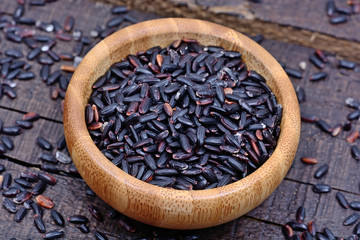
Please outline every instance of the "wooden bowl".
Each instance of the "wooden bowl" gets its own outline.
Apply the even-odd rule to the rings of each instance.
[[[201,20],[169,18],[149,21],[130,26],[117,32],[103,40],[92,49],[83,60],[76,70],[67,89],[64,110],[64,126],[67,145],[74,163],[83,178],[96,194],[116,210],[138,221],[159,227],[175,229],[196,229],[214,226],[233,220],[248,212],[257,206],[269,196],[281,182],[290,168],[297,149],[300,133],[300,118],[298,102],[291,82],[282,68],[270,54],[256,43],[247,37],[233,30],[223,26]],[[202,45],[216,45],[221,46],[228,50],[240,51],[249,70],[255,70],[263,76],[283,107],[283,116],[281,122],[281,132],[276,149],[270,158],[256,171],[243,179],[225,186],[209,190],[198,190],[188,191],[163,188],[143,182],[127,174],[113,164],[102,154],[93,142],[89,134],[85,121],[85,107],[92,91],[92,86],[96,79],[105,73],[112,64],[121,60],[129,54],[134,54],[140,50],[145,50],[157,45],[164,47],[176,40],[183,38],[197,39]]]

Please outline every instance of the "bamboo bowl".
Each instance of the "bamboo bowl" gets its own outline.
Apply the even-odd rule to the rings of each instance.
[[[300,118],[298,102],[292,85],[286,74],[277,62],[269,53],[256,43],[247,37],[229,28],[201,20],[169,18],[149,21],[130,26],[117,32],[103,40],[92,49],[79,65],[72,78],[66,93],[64,112],[64,126],[67,145],[74,163],[82,177],[98,196],[118,211],[141,222],[159,227],[175,229],[196,229],[209,227],[225,223],[241,216],[256,207],[270,195],[281,182],[290,168],[297,149],[300,133]],[[163,188],[143,182],[127,174],[110,162],[100,151],[93,142],[87,129],[85,121],[85,107],[92,91],[92,84],[114,63],[124,58],[129,54],[134,54],[140,50],[145,50],[157,45],[163,47],[168,45],[175,40],[182,38],[190,38],[197,39],[202,45],[217,45],[229,50],[236,50],[241,52],[248,69],[255,70],[263,76],[283,107],[283,116],[281,122],[281,132],[276,149],[273,154],[258,170],[241,180],[223,187],[207,190],[198,190],[188,191]]]

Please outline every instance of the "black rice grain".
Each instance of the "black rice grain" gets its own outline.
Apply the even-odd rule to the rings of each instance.
[[[339,68],[354,69],[356,65],[356,63],[346,60],[339,60],[338,65]]]
[[[89,233],[90,231],[89,227],[85,224],[80,224],[82,225],[78,226],[78,229],[83,233]]]
[[[294,235],[293,229],[288,225],[287,224],[282,226],[282,230],[284,237],[288,240],[292,239]]]
[[[26,208],[25,207],[21,207],[17,212],[15,215],[15,219],[14,217],[15,222],[21,222],[23,220],[27,213],[28,212]]]
[[[352,145],[351,148],[351,153],[352,157],[356,160],[360,160],[360,151],[359,147],[355,146],[357,145]]]
[[[80,215],[73,215],[69,217],[68,220],[69,222],[77,224],[81,224],[88,223],[89,221],[89,220],[86,216]]]
[[[354,201],[352,202],[351,202],[349,206],[354,210],[359,211],[360,211],[360,201]]]
[[[313,64],[318,68],[320,69],[324,68],[325,65],[324,64],[316,55],[311,55],[309,59],[309,61]]]
[[[61,230],[57,229],[58,230],[53,230],[44,234],[44,239],[50,240],[53,239],[61,238],[64,234],[65,233]]]
[[[353,231],[353,234],[360,235],[360,223],[358,223],[355,227]]]
[[[298,71],[298,70],[285,67],[284,69],[287,74],[292,77],[296,78],[301,79],[303,76],[302,72]]]
[[[329,185],[320,183],[321,184],[315,184],[312,189],[314,189],[312,190],[316,193],[327,193],[331,191],[331,187]]]
[[[44,223],[42,219],[42,216],[38,214],[35,214],[34,219],[34,223],[36,227],[40,233],[44,233],[46,232],[46,228]]]
[[[12,177],[11,173],[6,173],[3,178],[2,183],[1,189],[6,190],[10,187],[12,181]]]
[[[324,231],[324,233],[327,237],[329,240],[335,240],[335,237],[331,230],[328,228],[324,228],[323,233]]]
[[[329,168],[330,167],[326,164],[325,164],[321,166],[315,171],[314,177],[318,179],[323,177],[328,172]]]
[[[324,72],[318,72],[313,74],[312,74],[309,79],[311,81],[317,81],[326,79],[328,75],[328,73]]]
[[[339,15],[341,16],[337,16],[330,18],[330,23],[335,25],[336,24],[346,23],[348,21],[348,17],[344,15]]]
[[[360,215],[356,213],[354,213],[350,215],[345,218],[343,224],[345,226],[351,225],[357,222],[360,217]]]
[[[324,120],[321,119],[316,122],[318,127],[324,132],[329,133],[333,132],[332,131],[332,127]]]
[[[11,201],[11,200],[7,198],[3,198],[3,206],[7,211],[11,213],[15,213],[17,212],[17,208],[13,201]]]
[[[94,233],[94,235],[96,239],[97,240],[108,240],[107,236],[103,233],[100,232],[96,230]]]
[[[295,221],[292,221],[285,223],[293,229],[293,230],[298,231],[303,231],[307,229],[307,226],[303,223],[302,223]]]
[[[296,216],[296,220],[301,223],[303,223],[305,218],[305,208],[302,206],[301,206],[297,209]]]
[[[56,225],[60,226],[64,226],[65,224],[65,222],[63,216],[57,211],[53,209],[50,212],[51,216],[54,221]]]
[[[42,137],[37,137],[36,140],[37,145],[41,148],[45,150],[51,150],[52,148],[52,146],[50,142],[44,138]]]

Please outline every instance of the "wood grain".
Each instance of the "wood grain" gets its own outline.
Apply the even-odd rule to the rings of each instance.
[[[279,226],[268,224],[262,222],[251,218],[243,217],[223,225],[203,230],[180,231],[157,228],[131,220],[131,224],[138,230],[134,233],[128,232],[117,222],[121,219],[128,221],[127,217],[121,215],[114,219],[109,218],[106,214],[113,209],[97,197],[86,196],[85,192],[87,185],[83,180],[52,174],[57,180],[56,186],[48,186],[43,194],[54,200],[55,206],[54,208],[62,214],[66,223],[64,228],[55,225],[50,216],[50,210],[43,209],[44,213],[43,219],[48,231],[56,229],[61,229],[65,232],[64,239],[88,239],[93,237],[92,233],[96,230],[106,234],[111,239],[127,239],[155,237],[183,237],[195,235],[201,238],[214,239],[233,239],[239,237],[244,237],[250,233],[255,237],[267,237],[263,239],[270,239],[279,235],[281,231]],[[18,224],[13,221],[13,215],[9,213],[4,209],[0,207],[0,219],[3,224],[0,225],[0,231],[3,237],[7,239],[14,237],[18,239],[24,239],[28,237],[35,239],[40,239],[41,234],[38,233],[33,223],[33,211],[29,210],[24,220]],[[90,222],[89,226],[91,231],[88,235],[80,232],[75,225],[66,221],[67,217],[75,214],[79,214],[84,215],[89,218]],[[27,168],[4,159],[0,159],[0,164],[6,165],[6,172],[12,174],[13,178],[18,176],[21,172],[26,170]],[[88,211],[88,204],[96,206],[100,210],[105,220],[101,222],[95,220]],[[253,232],[253,228],[260,228],[264,229],[262,233]],[[39,172],[39,168],[33,168],[32,171]],[[239,225],[241,229],[236,230]]]
[[[250,239],[255,238],[260,239],[283,239],[281,233],[281,224],[294,219],[298,206],[303,205],[306,209],[306,223],[315,218],[319,231],[328,226],[336,236],[347,236],[353,228],[341,226],[343,219],[353,211],[343,209],[335,199],[336,191],[321,196],[312,192],[310,185],[289,180],[284,180],[276,190],[263,203],[243,217],[219,226],[200,230],[180,231],[157,228],[134,221],[130,222],[138,229],[135,233],[128,232],[119,225],[118,220],[127,218],[123,216],[115,219],[111,219],[105,215],[112,209],[98,197],[93,197],[85,195],[86,186],[85,182],[79,179],[53,174],[57,180],[56,185],[47,188],[44,194],[54,200],[56,210],[60,211],[65,218],[74,214],[81,214],[87,216],[90,220],[91,233],[96,229],[115,239],[131,239],[137,237],[148,237],[157,235],[164,236],[185,236],[196,235],[201,238],[214,239]],[[35,228],[32,221],[33,213],[29,211],[26,218],[20,223],[13,222],[13,215],[8,213],[5,209],[0,208],[0,219],[4,224],[0,224],[0,231],[8,238],[15,237],[19,239],[31,238],[38,239],[40,235]],[[79,231],[74,224],[66,223],[64,230],[66,239],[78,238],[87,240],[92,234],[84,234]],[[1,158],[0,163],[6,165],[6,171],[16,177],[28,168]],[[100,222],[96,221],[87,210],[88,204],[93,204],[103,213],[104,221]],[[46,226],[49,230],[59,228],[52,221],[48,210],[44,210],[44,219]],[[342,192],[349,201],[357,200],[360,195]],[[40,171],[37,167],[33,171]]]
[[[287,76],[278,63],[261,47],[243,35],[232,30],[209,22],[187,19],[160,19],[146,22],[129,27],[112,35],[101,42],[86,56],[75,72],[68,88],[65,102],[64,117],[64,123],[65,135],[71,156],[81,175],[100,197],[116,209],[128,216],[142,222],[160,227],[180,229],[190,229],[203,228],[221,224],[232,220],[246,213],[263,201],[279,184],[290,166],[297,148],[300,127],[299,110],[294,90]],[[128,55],[157,45],[164,46],[179,38],[195,38],[203,45],[218,45],[230,50],[241,51],[243,59],[249,69],[255,70],[264,77],[283,107],[283,115],[281,123],[281,132],[276,150],[263,166],[247,177],[235,183],[216,189],[190,192],[156,187],[140,181],[126,174],[110,163],[95,146],[87,130],[84,117],[84,109],[90,96],[92,84],[114,63]]]
[[[348,23],[334,26],[329,23],[329,19],[325,14],[325,7],[327,0],[311,1],[312,0],[303,1],[289,0],[276,1],[278,0],[264,1],[260,4],[244,0],[240,1],[234,0],[227,1],[207,0],[160,0],[150,1],[136,0],[132,1],[120,0],[103,0],[101,1],[117,4],[124,4],[144,11],[158,14],[164,17],[188,17],[206,20],[224,25],[241,32],[250,35],[261,34],[270,39],[286,42],[294,43],[306,46],[334,52],[347,59],[360,61],[360,36],[355,30],[360,20],[360,14],[351,16]],[[336,3],[338,7],[346,7],[346,1],[337,0]]]
[[[308,80],[311,75],[320,71],[308,61],[308,57],[315,52],[313,49],[290,44],[284,45],[278,42],[269,40],[265,40],[262,44],[275,58],[284,63],[290,68],[299,69],[299,64],[302,60],[307,63],[307,68],[303,74],[304,76],[302,80],[291,78],[292,82],[295,87],[300,86],[305,89],[306,97],[306,101],[300,104],[300,108],[301,112],[313,114],[326,121],[332,126],[339,123],[343,124],[346,120],[346,116],[354,110],[346,106],[345,99],[349,97],[358,99],[358,89],[360,89],[360,72],[350,70],[338,69],[337,64],[338,56],[328,54],[329,62],[322,71],[328,72],[329,76],[325,81],[313,82]],[[293,165],[287,177],[301,182],[314,183],[321,182],[312,177],[317,168],[323,164],[328,164],[330,169],[327,175],[322,180],[336,188],[346,190],[350,192],[358,193],[358,162],[351,157],[350,150],[350,144],[345,139],[349,132],[343,132],[335,138],[321,131],[315,124],[303,123],[299,148]],[[304,156],[313,156],[319,158],[319,163],[314,166],[307,166],[299,160]],[[360,125],[359,121],[353,121],[353,129],[360,129]],[[359,141],[355,142],[359,147]]]
[[[9,136],[14,141],[15,149],[4,154],[5,156],[16,159],[20,160],[31,165],[35,165],[39,166],[42,162],[39,157],[42,152],[46,152],[55,154],[56,148],[56,143],[59,138],[63,135],[63,124],[43,119],[39,119],[38,121],[33,122],[33,127],[30,129],[24,129],[20,135],[16,136]],[[16,126],[15,121],[21,119],[24,114],[0,108],[0,113],[1,119],[5,126]],[[48,140],[52,144],[53,148],[51,151],[42,150],[36,143],[36,138],[41,136]]]
[[[83,10],[84,1],[68,0],[65,5],[60,1],[49,4],[45,7],[29,6],[25,4],[25,17],[34,18],[40,21],[49,22],[56,20],[62,25],[69,14],[76,15],[75,28],[83,30],[83,36],[90,36],[90,32],[97,26],[104,26],[109,19],[113,17],[110,13],[111,5],[102,3],[90,4],[85,13]],[[36,74],[37,78],[26,81],[21,81],[15,80],[17,86],[15,89],[19,97],[13,100],[4,96],[0,102],[1,107],[9,108],[23,112],[28,112],[32,111],[40,113],[45,118],[50,118],[57,121],[62,122],[61,103],[61,99],[53,100],[50,97],[50,87],[40,79],[40,73],[41,65],[35,60],[29,61],[32,66],[31,70]],[[56,46],[51,49],[58,54],[62,52],[72,53],[73,49],[77,42],[73,40],[69,42],[57,40]],[[24,55],[23,60],[31,50],[24,44],[18,44],[3,40],[0,45],[5,49],[14,48],[21,50]],[[1,11],[11,14],[15,11],[17,5],[16,1],[11,1],[7,0],[1,3]],[[133,9],[129,14],[140,21],[157,18],[155,14],[140,14]],[[72,62],[66,61],[60,61],[51,66],[51,72],[60,69],[60,65],[68,64],[72,65]],[[44,35],[54,38],[55,34],[37,30],[37,35]],[[118,27],[113,29],[120,29],[126,27],[129,23],[125,22]],[[4,31],[0,31],[0,38],[5,39]],[[91,39],[94,45],[101,39]],[[89,46],[85,46],[82,55],[82,58]],[[71,74],[63,72],[70,80]],[[41,56],[49,57],[44,52]],[[43,103],[46,98],[46,104]],[[94,18],[95,14],[98,17]],[[55,86],[59,85],[56,82]],[[82,12],[82,14],[77,13]]]
[[[320,232],[326,227],[330,228],[336,236],[349,236],[351,233],[354,226],[344,227],[342,223],[346,217],[354,212],[354,210],[342,208],[337,201],[335,196],[338,190],[334,189],[329,193],[325,194],[317,194],[312,191],[312,185],[293,181],[291,180],[284,180],[280,186],[275,191],[272,195],[257,208],[247,214],[247,215],[258,219],[262,219],[274,223],[280,223],[284,224],[287,222],[295,219],[296,212],[299,206],[305,207],[306,211],[305,223],[307,224],[310,220],[315,220],[319,231]],[[349,202],[354,201],[360,197],[359,193],[354,194],[341,191],[345,196]]]
[[[179,231],[156,228],[135,221],[136,233],[129,233],[118,224],[118,219],[112,220],[105,217],[105,221],[100,224],[88,213],[87,204],[94,204],[105,213],[111,208],[97,197],[93,198],[86,196],[84,192],[86,186],[84,182],[64,175],[56,176],[59,184],[47,189],[44,193],[56,199],[56,208],[60,208],[64,216],[69,216],[74,212],[84,214],[90,218],[92,232],[95,228],[107,234],[110,239],[155,238],[155,233],[165,237],[171,234],[182,237],[190,235],[197,235],[202,239],[284,239],[281,232],[281,225],[294,218],[294,214],[298,206],[304,205],[307,210],[306,220],[315,219],[320,232],[326,225],[338,236],[346,237],[351,234],[353,226],[343,227],[342,220],[353,211],[340,208],[334,196],[339,188],[350,201],[359,200],[358,177],[358,163],[350,157],[349,148],[344,139],[347,133],[343,133],[337,138],[333,139],[311,124],[303,123],[298,152],[294,164],[286,178],[267,200],[246,215],[226,224],[201,230]],[[266,39],[262,44],[274,57],[292,68],[298,68],[299,61],[306,61],[308,67],[302,80],[291,79],[294,86],[300,85],[305,89],[307,96],[306,102],[300,105],[301,111],[317,114],[333,125],[344,120],[346,115],[351,111],[343,102],[347,96],[358,99],[359,81],[360,77],[358,68],[354,71],[333,69],[333,66],[325,69],[330,75],[326,81],[314,83],[308,81],[308,77],[319,70],[309,64],[307,58],[315,49]],[[55,134],[62,127],[52,123],[63,120],[56,101],[50,101],[48,88],[37,79],[29,81],[29,85],[22,81],[25,87],[17,86],[19,98],[11,102],[2,97],[0,101],[1,112],[0,118],[10,122],[22,116],[22,112],[38,111],[44,118],[38,121],[33,129],[20,136],[12,137],[15,141],[15,150],[10,153],[16,163],[1,159],[0,163],[5,165],[15,175],[26,169],[26,156],[37,156],[39,150],[33,142],[29,143],[30,135],[36,135],[40,130],[54,143],[56,139]],[[43,7],[28,7],[25,16],[36,17],[47,22],[57,18],[62,23],[68,14],[76,17],[76,25],[86,29],[85,35],[97,24],[102,25],[112,17],[109,13],[112,5],[86,0],[61,0]],[[34,228],[31,211],[24,221],[18,224],[13,221],[13,216],[0,207],[0,232],[3,239],[14,237],[18,239],[41,239],[42,235]],[[318,166],[306,166],[298,160],[302,155],[313,155],[319,157],[321,163],[326,162],[331,166],[329,172],[322,180],[315,180],[312,175]],[[93,239],[93,234],[84,234],[68,223],[64,230],[66,239]],[[312,192],[310,183],[321,182],[329,183],[335,189],[329,194],[319,195]],[[21,45],[5,41],[1,30],[1,45],[5,49],[11,47],[23,49],[24,54],[29,50]],[[4,0],[1,4],[1,10],[12,13],[16,6],[16,1]],[[71,51],[75,42],[65,43],[59,42],[55,49],[57,51]],[[131,14],[141,20],[159,16],[133,10]],[[267,28],[266,35],[277,34],[278,24],[269,25],[262,23]],[[49,213],[46,210],[44,219],[49,230],[57,227],[50,222]],[[301,31],[294,29],[293,37],[310,37]],[[234,16],[227,26],[241,27]],[[192,14],[185,8],[174,9],[182,14]],[[254,35],[262,27],[247,30],[250,35]],[[341,30],[350,26],[350,22],[335,29]],[[341,57],[330,52],[334,62]],[[23,136],[27,136],[26,142],[35,148],[29,147],[22,141]],[[33,71],[37,73],[37,63],[33,62]],[[360,129],[359,122],[354,122],[354,128]],[[321,6],[313,10],[323,12]],[[343,45],[346,49],[349,43],[347,40]],[[302,19],[302,21],[317,21],[312,19]],[[315,33],[318,40],[323,36]],[[332,41],[326,42],[331,48]],[[268,3],[264,0],[260,7]],[[164,8],[162,4],[153,6]],[[216,1],[223,4],[229,1]],[[360,147],[359,139],[356,143]]]

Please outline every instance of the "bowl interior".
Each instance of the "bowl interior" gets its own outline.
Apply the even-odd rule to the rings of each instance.
[[[192,229],[208,227],[224,223],[240,216],[254,208],[270,195],[273,190],[279,185],[290,167],[297,148],[300,132],[300,118],[299,109],[295,93],[291,83],[284,71],[274,58],[259,45],[240,33],[219,25],[203,21],[190,19],[160,19],[141,23],[121,30],[105,39],[92,49],[77,68],[69,85],[66,95],[64,115],[64,125],[67,144],[73,160],[81,175],[91,188],[105,201],[111,206],[126,215],[142,222],[160,227],[180,229]],[[124,59],[127,55],[156,46],[166,47],[175,40],[183,38],[197,39],[199,44],[221,46],[228,50],[238,51],[242,53],[242,57],[249,70],[255,70],[264,77],[277,98],[278,102],[283,105],[283,115],[281,123],[281,132],[276,149],[273,154],[258,170],[241,180],[223,187],[207,190],[186,191],[162,188],[143,182],[125,173],[113,164],[97,149],[88,132],[85,122],[85,108],[91,94],[93,83],[114,63]]]

